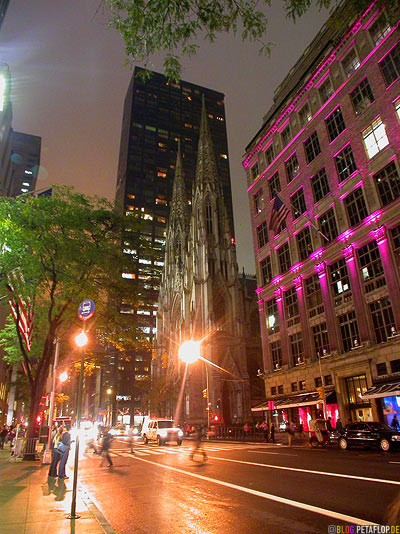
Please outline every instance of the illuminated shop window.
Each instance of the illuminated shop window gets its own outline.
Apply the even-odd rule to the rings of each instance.
[[[380,117],[378,117],[369,127],[362,132],[363,139],[366,150],[369,158],[373,158],[377,154],[389,144],[389,141],[387,137],[385,127]]]

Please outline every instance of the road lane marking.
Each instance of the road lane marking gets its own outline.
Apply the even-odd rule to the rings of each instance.
[[[297,457],[299,455],[295,454],[285,454],[283,455],[281,451],[279,452],[260,451],[257,451],[253,450],[252,453],[261,454],[278,455],[283,458],[289,456],[293,456]]]
[[[336,519],[340,521],[345,521],[349,523],[360,525],[378,525],[369,521],[326,509],[282,497],[241,486],[195,473],[190,472],[171,466],[163,464],[142,458],[135,458],[139,461],[154,465],[172,471],[215,484],[233,489],[279,503],[291,506],[299,509],[308,511]]]
[[[352,479],[365,481],[372,482],[382,483],[400,486],[400,481],[396,481],[388,479],[382,479],[351,475],[312,470],[303,469],[283,466],[279,466],[275,465],[244,461],[210,456],[208,457],[210,458],[222,461],[237,463],[261,467],[273,469],[283,470],[290,471],[327,476]]]

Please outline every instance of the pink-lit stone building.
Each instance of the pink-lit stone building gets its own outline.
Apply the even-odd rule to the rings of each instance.
[[[266,402],[255,409],[279,425],[287,418],[308,427],[308,420],[323,410],[321,385],[325,388],[326,411],[335,423],[340,416],[344,425],[349,420],[378,420],[390,422],[395,412],[400,412],[400,35],[398,24],[372,4],[365,13],[352,19],[344,7],[338,17],[347,24],[339,26],[328,21],[275,92],[274,103],[263,119],[263,125],[247,147],[243,165],[247,174],[258,282],[259,308],[262,336]],[[271,229],[271,217],[274,206],[279,209],[281,225]]]

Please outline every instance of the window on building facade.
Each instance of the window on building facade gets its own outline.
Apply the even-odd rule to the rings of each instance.
[[[274,387],[271,387],[271,396],[275,396],[277,393],[276,388],[277,390],[276,386],[272,386]]]
[[[271,353],[272,357],[273,369],[278,369],[282,367],[282,360],[281,341],[279,340],[275,342],[270,344]]]
[[[400,177],[395,163],[393,161],[383,169],[374,175],[375,182],[381,202],[382,206],[385,206],[389,204],[400,196]]]
[[[350,226],[354,226],[360,223],[368,215],[368,211],[361,186],[344,199],[344,203],[346,210]]]
[[[388,338],[393,335],[393,330],[395,330],[395,324],[393,312],[390,299],[388,297],[375,301],[369,304],[375,335],[376,341],[378,343],[386,342]]]
[[[387,371],[387,366],[385,362],[381,362],[383,363],[379,363],[376,365],[377,371],[377,376],[382,376],[388,374]]]
[[[371,159],[388,145],[389,141],[387,136],[385,127],[380,117],[378,117],[371,125],[362,132],[363,139],[366,151],[369,158]]]
[[[400,121],[400,98],[398,98],[395,102],[395,110],[398,118]]]
[[[386,87],[387,87],[400,77],[400,43],[398,43],[379,63]]]
[[[265,157],[267,165],[270,165],[274,159],[274,150],[273,143],[271,143],[267,149],[265,151]]]
[[[391,367],[391,371],[392,373],[396,373],[400,372],[400,359],[395,359],[397,360],[391,360],[390,363]]]
[[[369,31],[373,42],[376,47],[390,31],[391,28],[386,16],[383,12],[372,25]]]
[[[383,267],[378,246],[376,241],[372,241],[361,247],[357,252],[360,266],[361,276],[365,293],[370,292],[386,284]]]
[[[285,290],[284,297],[284,306],[285,318],[287,322],[287,326],[289,327],[299,323],[300,321],[300,314],[298,300],[297,292],[294,286],[286,291]]]
[[[300,380],[299,383],[299,390],[301,391],[305,391],[306,389],[306,381],[304,380]]]
[[[280,274],[282,274],[288,270],[291,266],[291,262],[289,246],[288,242],[286,242],[277,250],[279,267]]]
[[[254,180],[258,177],[259,173],[259,166],[258,162],[255,162],[251,168],[251,173],[253,181]]]
[[[281,395],[285,392],[284,391],[283,385],[279,385],[278,388],[278,394]]]
[[[291,203],[292,209],[293,219],[295,219],[302,215],[307,210],[306,206],[304,192],[303,188],[301,188],[295,192],[291,197]]]
[[[327,323],[322,323],[313,327],[312,326],[312,331],[315,353],[317,357],[323,357],[330,353],[329,341],[327,327]]]
[[[266,315],[267,333],[271,335],[279,332],[279,319],[278,306],[276,300],[272,299],[266,303],[265,311]]]
[[[355,114],[358,115],[360,114],[368,108],[374,100],[374,96],[372,90],[370,86],[367,77],[350,93],[350,96]]]
[[[317,202],[326,196],[330,191],[328,179],[326,173],[325,168],[322,168],[318,173],[311,178],[311,183],[314,197],[314,201]]]
[[[292,382],[291,385],[291,391],[293,392],[297,392],[298,390],[298,386],[297,382]]]
[[[348,402],[351,407],[363,405],[370,405],[370,399],[363,399],[362,396],[368,388],[367,389],[366,375],[360,375],[346,378],[346,386],[348,398]]]
[[[348,352],[355,346],[360,345],[360,340],[357,321],[356,319],[355,312],[351,311],[338,317],[340,327],[342,343],[343,343],[344,352]]]
[[[260,249],[265,246],[268,241],[268,230],[266,221],[263,221],[257,228],[257,232],[258,246]]]
[[[279,227],[277,233],[276,231],[276,235],[277,235],[285,229],[287,228],[287,225],[286,220],[284,220]]]
[[[335,298],[335,306],[343,303],[343,298],[336,299],[336,297],[342,297],[342,295],[347,294],[349,298],[345,302],[351,299],[351,290],[349,274],[346,261],[344,258],[343,258],[329,266],[329,281],[332,291],[332,293]]]
[[[260,262],[260,266],[261,276],[263,286],[264,286],[270,282],[272,278],[272,269],[271,258],[272,257],[268,256]]]
[[[346,128],[343,115],[339,106],[333,111],[325,121],[330,141],[332,141]]]
[[[393,251],[395,256],[396,264],[397,262],[398,269],[400,269],[400,225],[398,225],[398,226],[391,230],[390,235],[391,235]]]
[[[299,171],[299,166],[296,151],[295,153],[291,155],[289,159],[285,162],[287,181],[287,183],[289,183],[298,175]]]
[[[322,385],[322,379],[321,377],[317,377],[314,379],[315,387],[316,388],[321,387]]]
[[[303,345],[302,332],[295,333],[297,334],[289,336],[289,345],[291,357],[292,366],[300,365],[304,363],[304,349]]]
[[[338,236],[338,231],[336,222],[334,209],[331,208],[318,218],[319,226],[321,232],[328,240],[327,242],[324,238],[324,244],[333,240]]]
[[[299,256],[299,261],[303,261],[308,258],[312,251],[313,251],[311,235],[310,227],[306,227],[296,235],[296,238]]]
[[[335,162],[338,174],[338,179],[340,183],[350,176],[354,172],[357,170],[357,169],[352,149],[350,145],[347,145],[340,153],[335,156]]]
[[[277,196],[281,189],[280,181],[278,172],[276,172],[268,181],[270,194],[270,198],[272,199]]]
[[[346,77],[349,78],[352,73],[360,67],[360,62],[357,54],[355,49],[353,48],[345,57],[342,62],[342,66]]]
[[[298,114],[299,119],[300,127],[304,127],[312,118],[312,115],[310,106],[309,102],[306,102],[300,110]]]
[[[260,213],[263,209],[264,207],[263,190],[261,187],[255,194],[253,198],[254,206],[254,210],[256,215]]]
[[[332,375],[325,375],[324,377],[324,381],[326,386],[331,385],[333,384]]]
[[[315,158],[321,151],[320,145],[317,132],[314,132],[304,143],[305,152],[306,156],[307,163],[309,163],[315,159]]]
[[[291,131],[290,124],[289,124],[282,130],[281,134],[282,146],[283,148],[288,145],[292,137],[291,135]]]
[[[323,104],[332,96],[334,92],[331,80],[328,75],[326,80],[322,83],[319,89],[319,93],[321,101],[322,105]]]
[[[305,280],[305,285],[306,303],[309,319],[324,312],[324,309],[322,295],[321,286],[319,278],[317,274],[316,274]]]

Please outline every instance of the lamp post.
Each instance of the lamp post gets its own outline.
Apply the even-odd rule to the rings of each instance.
[[[77,484],[78,470],[79,448],[79,433],[80,427],[81,407],[81,403],[83,383],[84,352],[84,348],[88,341],[88,337],[83,329],[82,332],[75,337],[75,342],[81,349],[80,371],[76,415],[76,435],[75,452],[74,467],[73,490],[71,508],[71,513],[68,517],[75,520],[81,516],[76,515],[76,502]]]

